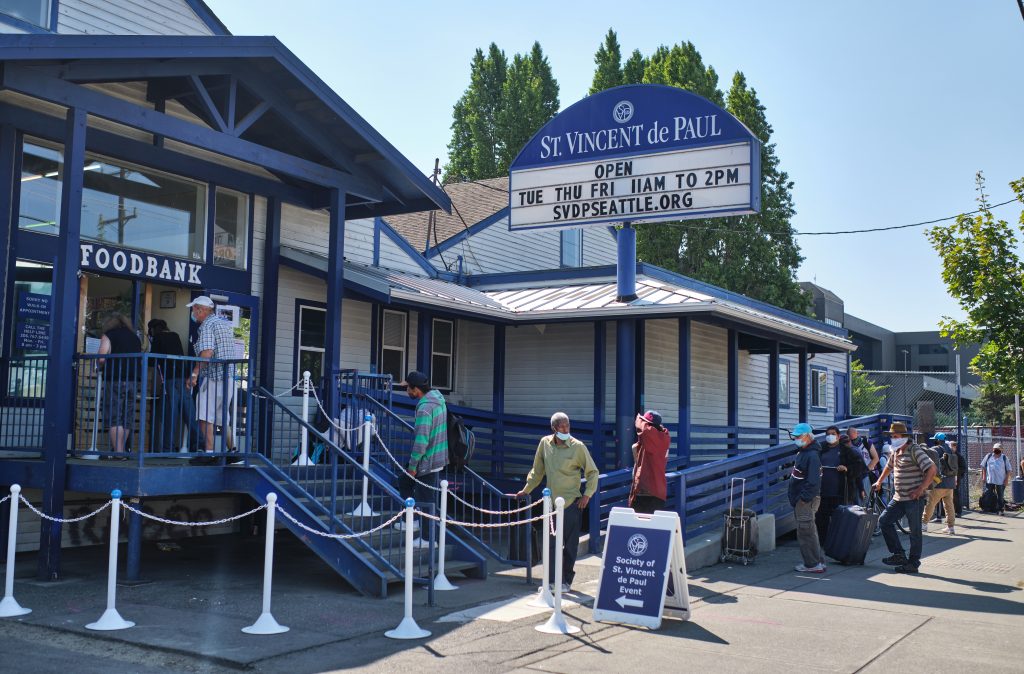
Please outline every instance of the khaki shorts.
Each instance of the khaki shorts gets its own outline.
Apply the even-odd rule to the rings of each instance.
[[[198,395],[196,400],[197,418],[200,421],[210,422],[216,425],[230,424],[232,412],[231,408],[234,395],[234,383],[214,380],[205,378],[200,386]]]

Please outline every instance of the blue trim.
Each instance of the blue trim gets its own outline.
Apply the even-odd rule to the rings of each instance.
[[[374,220],[373,233],[373,261],[372,263],[374,267],[380,267],[380,245],[381,223],[381,218],[375,216]]]
[[[0,293],[6,296],[13,292],[14,285],[8,277],[9,270],[13,268],[14,232],[18,228],[19,216],[14,211],[14,207],[17,202],[16,187],[20,187],[21,181],[16,179],[18,166],[18,131],[11,125],[5,124],[0,127],[0,218],[6,218],[10,226],[0,227]],[[5,311],[0,318],[4,323],[2,333],[7,334],[7,324],[12,322],[11,311]],[[6,354],[9,342],[5,340],[0,346],[0,355]],[[10,308],[13,304],[13,299],[5,299],[3,306]],[[5,372],[1,381],[8,381]],[[5,393],[11,389],[4,386]]]
[[[676,442],[676,457],[682,461],[682,466],[689,465],[691,453],[691,434],[692,414],[691,381],[692,336],[691,323],[690,317],[679,317],[678,322],[678,419],[678,426]]]
[[[593,419],[595,431],[592,450],[592,454],[599,469],[606,470],[606,455],[603,435],[600,431],[604,423],[606,391],[607,387],[606,375],[607,369],[606,363],[607,353],[607,321],[594,321],[594,363],[593,368],[594,376]]]
[[[493,437],[497,439],[499,444],[492,448],[491,475],[504,475],[504,464],[502,460],[504,453],[504,441],[505,401],[504,390],[506,366],[506,329],[504,325],[495,325],[493,329],[492,382],[492,407],[495,414],[495,427]]]
[[[636,319],[635,355],[634,375],[635,384],[634,407],[636,411],[643,411],[647,409],[645,390],[646,378],[646,319],[642,318]]]
[[[339,189],[331,189],[330,196],[328,242],[328,263],[326,283],[326,298],[329,309],[326,316],[326,324],[324,362],[324,376],[333,379],[333,373],[341,369],[343,299],[344,295],[344,251],[346,195]],[[331,419],[340,418],[340,403],[339,392],[333,384],[324,391],[326,409]]]
[[[828,368],[824,366],[809,365],[810,382],[809,399],[808,403],[811,411],[816,412],[828,412],[827,400],[828,386]],[[816,389],[815,377],[815,373],[820,373],[823,372],[826,374],[825,395],[825,406],[814,406],[813,401],[814,393]]]
[[[51,0],[51,6],[49,19],[49,30],[54,33],[57,33],[59,20],[59,0]]]
[[[275,198],[268,198],[266,206],[266,215],[263,286],[260,293],[262,300],[264,321],[261,326],[259,351],[260,355],[259,370],[261,386],[269,390],[274,391],[274,364],[276,360],[276,343],[279,288],[281,229],[281,201]]]
[[[0,13],[0,25],[5,25],[25,31],[30,34],[51,34],[55,29],[51,29],[39,26],[33,23],[4,13]],[[5,40],[10,36],[4,35]],[[51,24],[54,23],[51,19]]]
[[[416,369],[426,374],[432,382],[431,363],[432,339],[432,333],[433,317],[431,313],[422,310],[417,312],[417,340]]]
[[[769,379],[768,383],[769,421],[769,429],[779,429],[779,367],[780,357],[779,352],[780,346],[778,340],[773,340],[769,352]]]
[[[792,394],[791,387],[791,377],[792,373],[791,369],[792,363],[792,359],[782,358],[780,357],[779,361],[780,373],[780,382],[782,368],[785,367],[787,371],[786,382],[787,380],[786,391],[787,395],[785,400],[783,400],[780,388],[779,401],[779,409],[790,409],[791,407]]]
[[[506,206],[491,215],[461,231],[457,234],[441,242],[440,244],[433,247],[428,247],[424,255],[427,259],[435,257],[442,253],[446,252],[453,247],[471,237],[508,217],[510,209]]]
[[[223,36],[230,36],[231,34],[227,27],[213,12],[203,0],[184,0],[187,5],[192,9],[200,20],[212,31],[214,35]]]
[[[730,328],[727,333],[727,426],[738,426],[738,410],[739,388],[738,365],[738,331]]]
[[[292,364],[292,383],[300,381],[301,374],[299,370],[300,344],[300,312],[303,307],[325,311],[325,330],[327,321],[327,303],[319,301],[295,298],[294,307],[293,345]],[[326,360],[326,331],[325,333],[324,356],[323,364],[324,372],[320,374],[325,376],[328,372]],[[321,379],[311,375],[311,380],[314,386],[320,387]],[[293,397],[302,395],[302,391],[294,390],[290,392]],[[275,390],[273,387],[267,390]]]
[[[405,239],[400,235],[389,225],[385,219],[380,219],[380,227],[384,234],[404,252],[431,278],[437,278],[438,274],[437,270],[429,263],[425,257],[421,254]]]
[[[374,301],[371,305],[370,347],[369,365],[371,374],[378,374],[380,370],[380,327],[381,305]]]
[[[206,188],[206,236],[204,256],[207,263],[212,265],[215,233],[216,201],[216,193],[217,185],[213,183],[207,183]]]
[[[636,388],[635,373],[636,328],[634,319],[618,319],[616,323],[616,400],[615,407],[616,411],[617,461],[616,469],[631,465],[632,459],[631,446],[633,442]]]
[[[809,375],[808,366],[809,366],[807,349],[803,347],[800,351],[798,358],[798,423],[807,423],[809,416]]]

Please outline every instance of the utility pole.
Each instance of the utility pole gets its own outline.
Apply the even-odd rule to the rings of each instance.
[[[1020,393],[1014,395],[1015,415],[1015,444],[1017,465],[1019,466],[1022,458],[1021,455],[1021,444],[1022,440],[1021,435],[1021,418]],[[1022,13],[1024,13],[1024,5],[1022,5]],[[1023,2],[1024,0],[1019,0]]]

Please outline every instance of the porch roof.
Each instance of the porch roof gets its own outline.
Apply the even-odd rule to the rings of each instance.
[[[469,287],[451,280],[426,277],[345,260],[344,281],[358,290],[368,289],[383,301],[430,307],[482,320],[524,324],[561,321],[613,320],[620,318],[667,318],[686,315],[705,316],[742,324],[801,344],[807,343],[814,352],[848,352],[856,348],[849,340],[822,324],[819,330],[812,319],[798,322],[701,290],[695,290],[657,276],[648,264],[637,271],[637,299],[628,303],[616,302],[617,288],[613,269],[595,268],[593,277],[577,279],[568,278],[529,282],[520,281]],[[327,257],[282,246],[281,263],[325,279],[328,266]]]
[[[1,88],[67,106],[83,107],[87,113],[267,168],[280,179],[314,191],[341,186],[349,195],[346,211],[349,218],[375,216],[437,208],[450,211],[450,198],[275,37],[75,35],[6,35],[0,61],[3,68]],[[93,86],[111,83],[144,84],[149,108],[104,95]],[[179,103],[206,126],[161,111],[165,102]]]

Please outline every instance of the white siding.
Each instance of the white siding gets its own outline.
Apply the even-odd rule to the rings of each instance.
[[[58,4],[58,34],[179,35],[211,35],[212,31],[195,13],[184,0],[61,0]]]
[[[808,363],[808,369],[810,373],[812,367],[820,368],[824,367],[828,372],[826,389],[827,401],[827,411],[816,411],[809,407],[809,421],[816,429],[823,428],[828,425],[834,423],[836,414],[834,390],[834,372],[846,373],[846,353],[828,353],[815,355]],[[808,396],[812,394],[808,386]]]
[[[726,329],[693,321],[691,329],[692,358],[691,363],[691,423],[697,425],[725,425],[728,420],[728,401],[727,384],[728,380],[727,333]]]
[[[753,354],[741,349],[738,354],[738,381],[739,385],[738,408],[738,425],[755,428],[769,428],[770,417],[768,382],[769,354]]]
[[[558,323],[543,326],[543,333],[534,325],[523,325],[508,329],[506,335],[507,358],[506,363],[505,408],[508,413],[547,417],[555,411],[564,411],[572,418],[589,420],[593,418],[593,324]]]
[[[254,200],[253,217],[252,257],[251,268],[252,273],[251,280],[251,293],[258,297],[263,297],[264,269],[264,263],[266,248],[267,201],[264,197],[256,196]]]
[[[463,256],[466,273],[474,274],[533,270],[556,269],[560,267],[560,234],[558,230],[537,230],[510,232],[505,218],[476,233],[454,246],[444,253],[450,265],[459,256]],[[583,230],[583,266],[607,265],[616,263],[616,244],[605,227],[596,227]],[[436,268],[443,269],[443,265],[439,257],[435,256],[429,259]]]
[[[283,245],[314,253],[326,257],[328,252],[329,214],[325,211],[315,211],[290,204],[283,203],[281,217],[281,241]]]
[[[798,422],[799,412],[799,355],[785,355],[780,357],[780,363],[789,363],[789,403],[788,407],[780,406],[779,417],[781,429],[790,429]],[[781,397],[779,402],[784,402]],[[787,437],[783,434],[783,438]]]
[[[407,272],[420,275],[426,275],[423,267],[412,259],[409,254],[382,232],[380,238],[380,257],[379,266],[398,271]],[[440,259],[436,262],[440,266]],[[443,266],[438,267],[443,269]]]
[[[678,423],[678,399],[679,363],[678,332],[678,321],[673,319],[647,320],[645,328],[645,367],[643,408],[659,411],[665,423]]]
[[[345,259],[369,265],[373,264],[373,240],[374,222],[372,218],[345,221],[344,254]]]
[[[482,409],[493,410],[493,356],[494,330],[493,326],[472,321],[459,320],[458,325],[455,366],[456,370],[455,387],[448,399],[456,404]]]

